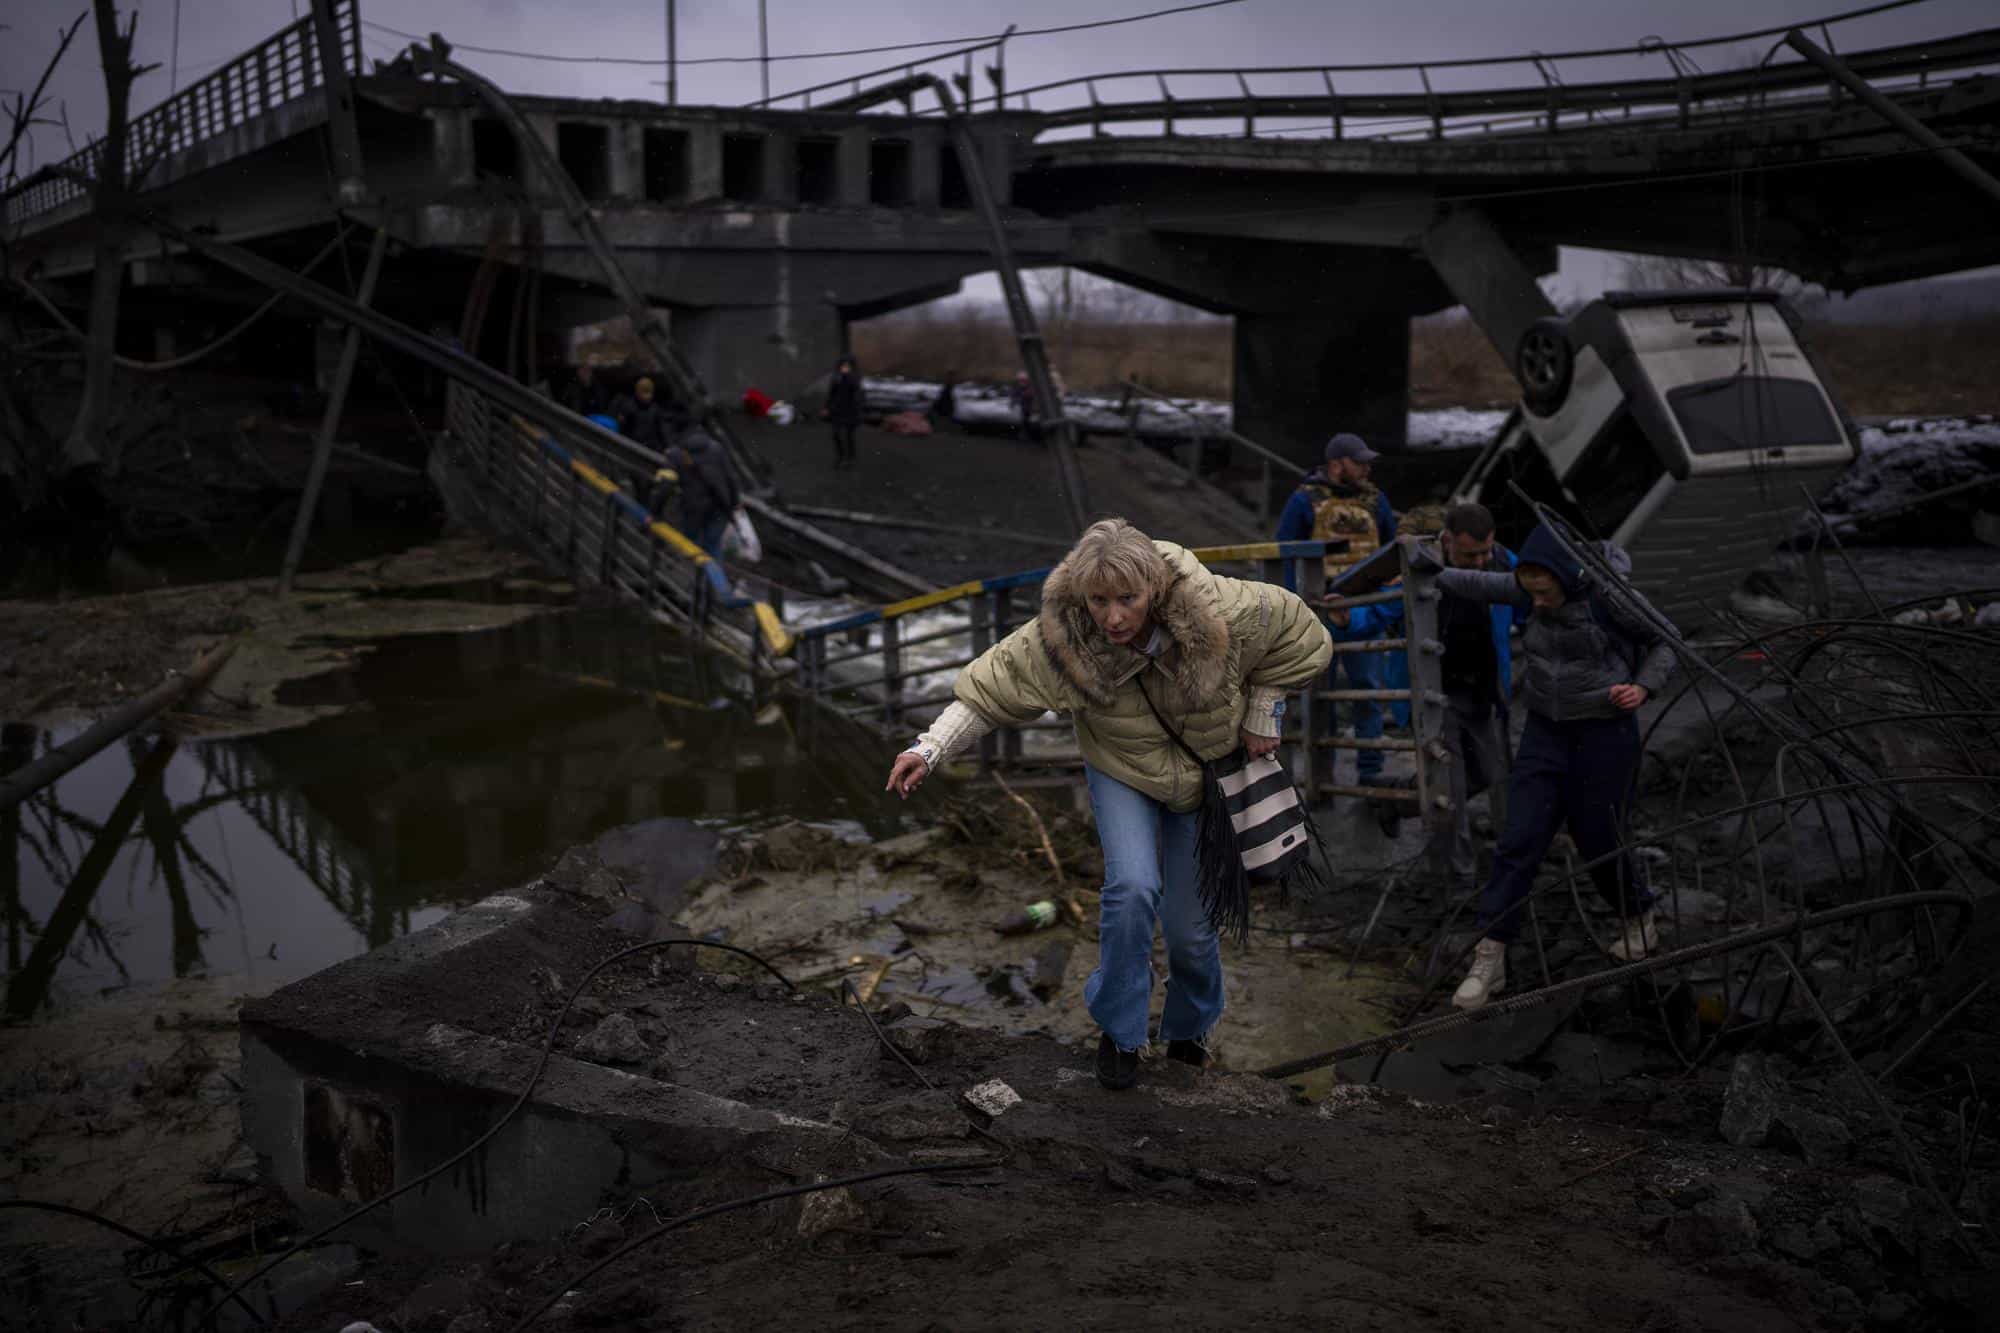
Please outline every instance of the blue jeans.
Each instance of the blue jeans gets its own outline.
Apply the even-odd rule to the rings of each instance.
[[[1496,847],[1493,873],[1482,895],[1477,921],[1489,938],[1512,940],[1521,928],[1537,871],[1556,833],[1567,823],[1581,861],[1593,860],[1619,848],[1626,807],[1641,753],[1637,722],[1632,716],[1553,722],[1530,712],[1511,774],[1504,831]],[[1652,897],[1628,852],[1588,871],[1600,896],[1623,917],[1637,916],[1651,906]]]
[[[1328,672],[1328,689],[1342,689],[1339,678],[1344,673],[1347,678],[1347,689],[1378,690],[1384,688],[1385,653],[1344,654],[1335,655]],[[1384,730],[1384,710],[1381,701],[1352,701],[1344,706],[1351,711],[1355,739],[1380,739]],[[1376,783],[1385,765],[1385,752],[1374,749],[1355,750],[1357,776],[1360,783],[1371,786]],[[1327,710],[1329,734],[1337,734],[1339,729],[1337,708],[1331,707]]]
[[[722,539],[731,521],[731,514],[725,514],[705,522],[698,533],[691,534],[702,549],[718,561],[722,558]]]
[[[1100,958],[1083,991],[1091,1016],[1121,1050],[1135,1050],[1147,1043],[1152,975],[1151,958],[1155,919],[1160,922],[1167,944],[1169,975],[1159,1035],[1162,1041],[1203,1038],[1219,1018],[1224,1008],[1222,967],[1218,940],[1200,903],[1196,874],[1197,812],[1178,813],[1129,786],[1087,767],[1088,788],[1106,866],[1100,908]]]

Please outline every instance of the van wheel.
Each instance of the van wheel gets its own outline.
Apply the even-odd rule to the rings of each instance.
[[[1573,378],[1575,359],[1564,322],[1551,316],[1535,321],[1522,336],[1517,347],[1515,370],[1523,391],[1524,402],[1536,415],[1547,416],[1558,410],[1565,400]]]

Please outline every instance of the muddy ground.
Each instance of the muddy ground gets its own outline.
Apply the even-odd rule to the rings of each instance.
[[[838,1147],[803,1157],[746,1156],[645,1195],[611,1190],[594,1214],[480,1257],[438,1258],[320,1245],[274,1299],[277,1328],[321,1331],[365,1319],[386,1333],[504,1329],[553,1296],[549,1327],[676,1329],[768,1324],[906,1328],[1201,1326],[1289,1321],[1388,1329],[1976,1329],[2000,1293],[1989,1226],[2000,1217],[2000,1155],[1978,1118],[1979,1089],[2000,1080],[2000,992],[1969,1007],[1887,1085],[1902,1129],[1966,1227],[1954,1231],[1861,1091],[1789,1038],[1689,1072],[1659,1037],[1656,1007],[1640,987],[1481,1026],[1463,1043],[1419,1048],[1453,1074],[1435,1100],[1368,1086],[1369,1060],[1341,1066],[1338,1083],[1276,1082],[1244,1072],[1263,1034],[1223,1029],[1224,1066],[1201,1074],[1150,1056],[1132,1093],[1097,1088],[1075,998],[1095,946],[1070,923],[1015,941],[941,940],[912,926],[987,914],[1047,877],[1020,849],[1028,823],[981,825],[955,810],[938,827],[874,846],[792,823],[668,858],[657,839],[689,840],[674,820],[617,831],[567,855],[526,893],[572,895],[577,912],[503,956],[466,955],[414,995],[380,994],[379,1003],[536,1047],[547,1037],[573,976],[634,939],[695,931],[766,950],[807,994],[793,999],[750,965],[705,953],[682,969],[620,964],[580,1001],[554,1039],[561,1054],[850,1127]],[[180,990],[83,1011],[7,1046],[6,1193],[98,1208],[202,1250],[230,1281],[244,1276],[287,1237],[283,1204],[253,1188],[236,1135],[229,994]],[[159,1281],[131,1245],[78,1224],[16,1218],[1,1231],[6,1307],[30,1326],[71,1302],[88,1327],[130,1327],[135,1313],[199,1308],[198,1288]],[[1315,1006],[1313,930],[1348,937],[1374,897],[1361,885],[1259,917],[1285,933],[1226,951],[1237,1014],[1269,1011],[1242,990],[1292,975],[1290,1003]],[[584,1283],[582,1270],[663,1220],[750,1194],[858,1171],[992,1151],[1005,1159],[969,1173],[869,1183],[808,1222],[796,1202],[765,1204],[693,1224]],[[1060,940],[1074,953],[1050,1001],[952,1003],[956,948],[984,956],[982,986]],[[950,1019],[919,1066],[933,1092],[888,1057],[838,987],[867,987],[884,1023],[906,1010]],[[990,1122],[955,1105],[955,1093],[998,1077],[1024,1100]],[[1407,1002],[1417,985],[1385,952],[1359,992]],[[1308,1026],[1378,1031],[1385,1019],[1344,1019],[1330,1007],[1305,1014]],[[877,958],[841,953],[868,933],[902,935]],[[1745,1137],[1746,1087],[1753,1083],[1771,1126]],[[1066,859],[1077,839],[1049,809]],[[636,1049],[604,1038],[626,1022]]]
[[[570,584],[547,579],[531,559],[467,535],[426,544],[396,554],[297,577],[294,597],[281,599],[272,578],[244,579],[94,596],[0,600],[0,716],[21,722],[97,715],[158,683],[169,671],[184,670],[200,652],[220,642],[234,641],[235,654],[208,689],[185,706],[179,723],[197,732],[239,734],[296,725],[318,715],[319,709],[279,703],[277,693],[283,684],[346,668],[375,641],[403,634],[476,631],[512,624],[573,598]]]

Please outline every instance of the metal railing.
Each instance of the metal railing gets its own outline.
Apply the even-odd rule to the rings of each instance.
[[[1292,479],[1303,477],[1308,470],[1226,426],[1214,429],[1197,414],[1169,396],[1150,389],[1128,377],[1121,382],[1125,390],[1119,412],[1127,421],[1127,439],[1137,441],[1138,401],[1142,399],[1159,402],[1188,418],[1195,428],[1190,437],[1168,439],[1161,446],[1171,459],[1175,457],[1182,438],[1190,439],[1192,447],[1183,466],[1191,481],[1200,481],[1200,470],[1206,443],[1212,439],[1225,441],[1248,452],[1258,465],[1257,501],[1254,507],[1259,528],[1269,528],[1275,477],[1281,476]]]
[[[447,389],[447,443],[457,451],[456,465],[485,501],[499,504],[496,522],[523,538],[545,562],[581,583],[596,585],[638,604],[668,623],[683,626],[761,676],[787,672],[794,643],[777,604],[736,593],[722,565],[674,526],[654,518],[629,489],[649,480],[659,459],[634,445],[621,449],[596,437],[603,433],[580,417],[574,430],[557,430],[515,414],[466,383],[453,381]]]
[[[276,108],[320,90],[326,80],[313,18],[310,13],[130,121],[126,170],[134,174],[226,132]],[[87,197],[90,190],[78,177],[96,180],[104,144],[96,140],[46,171],[34,173],[5,200],[5,224],[15,225]],[[351,73],[360,74],[363,64],[357,0],[330,0],[342,55]]]
[[[1088,126],[1098,136],[1117,123],[1158,122],[1169,137],[1188,121],[1241,121],[1241,137],[1257,137],[1259,119],[1302,119],[1326,122],[1304,130],[1336,139],[1426,137],[1522,132],[1540,134],[1697,124],[1795,108],[1839,106],[1847,95],[1817,67],[1802,60],[1710,73],[1701,72],[1685,52],[1697,47],[1769,36],[1785,28],[1688,43],[1647,43],[1629,48],[1401,64],[1155,69],[1076,77],[1022,88],[1010,94],[1035,115],[1042,131]],[[1954,37],[1845,54],[1848,65],[1892,95],[1925,91],[1940,72],[1987,70],[2000,64],[2000,30],[1986,29]],[[1576,83],[1564,80],[1561,62],[1664,59],[1670,72],[1663,76]],[[1536,84],[1440,91],[1433,76],[1442,70],[1532,68]],[[1355,88],[1355,83],[1390,77],[1417,84],[1384,91]],[[1234,86],[1189,96],[1185,81],[1199,79]],[[1152,96],[1119,97],[1117,91],[1137,80]],[[1076,98],[1070,105],[1033,107],[1034,99]],[[1308,88],[1271,89],[1277,79],[1307,82]]]

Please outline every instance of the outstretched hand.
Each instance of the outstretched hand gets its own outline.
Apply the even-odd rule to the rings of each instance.
[[[896,756],[884,790],[896,792],[904,800],[925,781],[930,770],[920,755],[913,751],[905,751]]]

